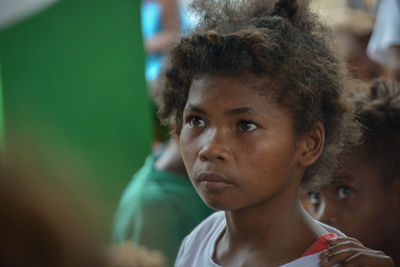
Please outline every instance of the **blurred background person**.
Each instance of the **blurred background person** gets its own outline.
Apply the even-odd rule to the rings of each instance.
[[[181,241],[198,224],[212,212],[200,199],[194,189],[187,175],[186,170],[180,155],[175,133],[169,127],[161,126],[156,116],[158,93],[158,80],[163,64],[163,54],[173,42],[177,41],[178,36],[190,30],[193,22],[186,8],[191,1],[163,0],[156,1],[142,1],[142,28],[147,54],[146,69],[146,78],[151,91],[151,95],[154,100],[153,105],[155,132],[155,140],[153,144],[153,153],[149,155],[141,169],[133,175],[132,179],[122,195],[114,220],[112,232],[112,244],[121,244],[130,242],[136,245],[141,245],[161,252],[165,259],[166,266],[173,266]],[[168,133],[173,132],[171,137]]]
[[[141,22],[145,48],[147,54],[146,59],[145,70],[146,80],[150,91],[150,95],[154,98],[155,91],[159,85],[159,77],[162,71],[165,59],[164,54],[173,43],[177,41],[179,36],[187,32],[192,27],[190,16],[188,13],[187,8],[191,1],[187,0],[142,0],[141,9]],[[156,103],[153,102],[152,108],[154,132],[154,139],[152,149],[155,152],[161,150],[168,138],[168,127],[162,126],[159,121],[156,115],[157,110]]]
[[[151,88],[156,85],[153,84],[160,75],[164,61],[163,54],[174,42],[178,41],[179,35],[187,33],[193,25],[193,22],[187,8],[190,4],[192,0],[142,0],[141,9],[141,16],[142,30],[146,53],[147,51],[146,68],[146,79]]]
[[[363,81],[368,82],[385,74],[385,70],[378,64],[370,59],[367,55],[366,49],[371,36],[374,25],[377,0],[312,0],[312,8],[321,15],[332,30],[333,38],[334,41],[333,46],[342,60],[346,63],[352,77]]]
[[[148,156],[143,166],[133,177],[131,182],[124,191],[117,211],[115,216],[112,239],[114,244],[120,244],[129,240],[137,245],[142,245],[150,249],[161,251],[166,260],[166,266],[173,266],[182,240],[187,235],[204,219],[214,211],[207,207],[197,194],[188,177],[178,148],[177,137],[174,133],[163,151]]]
[[[368,45],[368,54],[370,58],[388,69],[389,74],[394,76],[398,80],[400,80],[400,2],[397,0],[380,0],[376,21],[372,36]]]
[[[182,21],[180,17],[179,4],[179,0],[142,0],[141,10],[142,30],[147,54],[146,65],[146,80],[148,81],[149,85],[157,79],[161,71],[163,63],[163,54],[178,37],[181,30]]]
[[[315,218],[325,223],[336,227],[348,235],[356,238],[367,247],[377,250],[381,250],[394,259],[395,263],[400,264],[400,163],[400,90],[399,83],[389,83],[383,80],[376,80],[371,85],[368,92],[356,92],[352,99],[356,106],[359,121],[365,131],[362,143],[341,155],[341,166],[335,171],[332,184],[317,192],[309,192],[311,206],[309,211]]]

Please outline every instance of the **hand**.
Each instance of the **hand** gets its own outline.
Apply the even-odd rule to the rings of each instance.
[[[350,237],[339,237],[329,241],[331,246],[319,255],[321,260],[320,265],[322,267],[334,266],[332,265],[338,264],[343,267],[354,267],[358,266],[363,267],[367,266],[370,267],[395,267],[394,263],[391,257],[380,251],[370,249],[361,244],[358,240]]]

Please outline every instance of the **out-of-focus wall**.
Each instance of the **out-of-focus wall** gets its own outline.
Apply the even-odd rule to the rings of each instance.
[[[140,28],[140,1],[134,0],[109,1],[105,0],[62,0],[48,9],[33,17],[0,32],[0,53],[7,150],[7,154],[11,155],[16,151],[31,154],[50,168],[65,169],[75,173],[71,179],[78,182],[97,196],[97,204],[101,210],[101,221],[104,231],[109,231],[112,217],[122,192],[132,175],[143,163],[145,156],[149,154],[152,131],[149,100],[144,77],[144,53]]]

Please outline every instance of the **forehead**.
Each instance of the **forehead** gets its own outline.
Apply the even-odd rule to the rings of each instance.
[[[242,74],[238,75],[203,75],[193,80],[190,89],[188,102],[201,102],[207,98],[207,101],[227,102],[242,102],[248,105],[253,104],[258,105],[256,104],[266,105],[269,103],[276,102],[273,97],[276,85],[273,81],[266,78],[250,74]]]
[[[341,161],[340,167],[335,171],[333,179],[334,182],[352,182],[360,186],[374,187],[380,184],[382,178],[376,166],[366,159],[368,157],[365,153],[362,147],[357,147],[342,156]]]

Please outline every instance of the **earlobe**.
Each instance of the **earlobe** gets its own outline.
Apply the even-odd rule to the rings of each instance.
[[[301,154],[300,163],[303,167],[307,167],[313,164],[320,156],[323,150],[324,145],[325,141],[325,129],[321,122],[317,122],[311,131],[304,135],[302,142],[303,142],[302,147],[300,152]]]

